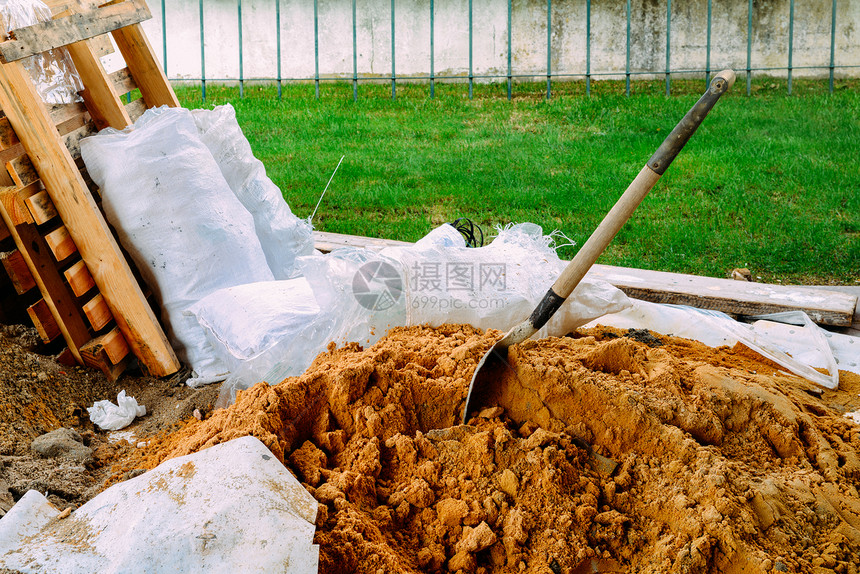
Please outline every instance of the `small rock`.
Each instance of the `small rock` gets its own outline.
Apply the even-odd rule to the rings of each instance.
[[[37,437],[31,444],[31,450],[43,458],[68,458],[83,465],[92,460],[92,450],[84,445],[81,435],[73,429],[67,428],[61,428]]]
[[[439,522],[450,527],[459,526],[464,518],[469,513],[469,507],[465,501],[449,498],[438,501],[436,506],[436,510]]]
[[[746,281],[751,281],[751,271],[747,268],[734,268],[731,273],[731,278],[735,280]]]
[[[506,468],[501,474],[499,478],[499,485],[501,490],[513,498],[517,495],[519,484],[517,477],[511,470]]]
[[[473,554],[463,551],[456,554],[449,560],[448,569],[451,572],[456,572],[460,571],[469,572],[474,572],[477,560]]]
[[[486,419],[492,419],[500,416],[504,413],[504,409],[501,407],[495,406],[497,407],[489,407],[484,409],[479,412],[478,417]]]
[[[464,533],[464,536],[456,546],[456,550],[459,552],[463,551],[472,553],[479,552],[493,545],[497,540],[497,536],[492,530],[486,522],[481,522],[476,528],[467,528]]]

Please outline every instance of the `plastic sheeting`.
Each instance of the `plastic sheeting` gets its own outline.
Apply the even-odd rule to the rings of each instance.
[[[259,573],[308,574],[318,572],[319,548],[313,542],[318,503],[256,437],[244,437],[186,456],[168,460],[147,473],[107,489],[62,520],[59,511],[37,491],[29,491],[0,521],[0,567],[25,573],[78,574],[126,574]]]
[[[24,59],[22,65],[29,73],[37,91],[46,104],[65,104],[84,101],[77,93],[84,87],[68,53],[64,48],[56,48]],[[0,5],[0,13],[6,33],[52,19],[51,9],[41,0],[1,0]]]

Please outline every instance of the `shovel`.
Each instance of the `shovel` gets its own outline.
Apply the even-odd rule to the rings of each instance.
[[[681,150],[722,95],[730,89],[735,80],[735,73],[729,69],[716,74],[708,89],[671,132],[551,287],[527,320],[515,326],[486,353],[476,368],[469,389],[462,417],[464,425],[470,414],[500,395],[495,392],[505,368],[511,369],[507,362],[508,348],[524,341],[542,328],[574,290],[584,276]],[[517,411],[522,412],[522,405],[518,405]]]

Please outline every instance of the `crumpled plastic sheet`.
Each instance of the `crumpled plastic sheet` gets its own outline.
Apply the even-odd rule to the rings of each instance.
[[[77,93],[84,88],[81,80],[67,51],[63,48],[57,48],[23,59],[22,64],[29,73],[39,94],[46,104],[66,104],[84,101]],[[11,31],[51,20],[52,16],[50,8],[40,0],[5,0],[0,3],[0,14],[6,35]]]
[[[121,390],[117,397],[117,404],[113,404],[108,400],[96,401],[92,407],[87,408],[90,419],[94,424],[105,430],[119,430],[128,426],[139,416],[145,416],[146,412],[146,407],[138,404],[136,398],[127,396],[125,390]]]

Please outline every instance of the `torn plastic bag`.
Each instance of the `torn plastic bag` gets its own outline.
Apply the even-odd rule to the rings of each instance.
[[[131,424],[135,418],[146,415],[146,407],[138,404],[136,398],[127,396],[125,390],[121,390],[117,397],[117,403],[113,404],[108,400],[96,401],[92,407],[87,408],[90,420],[96,425],[102,429],[112,431],[124,428]]]
[[[70,56],[65,48],[56,48],[25,58],[22,63],[28,72],[38,93],[46,104],[67,104],[84,101],[78,94],[84,87]],[[3,0],[0,4],[0,17],[3,21],[4,30],[7,34],[11,31],[52,20],[52,13],[48,5],[39,0]]]
[[[139,476],[108,488],[65,518],[39,491],[29,491],[0,521],[0,570],[45,574],[127,574],[262,573],[306,574],[318,572],[319,548],[313,541],[318,504],[284,465],[257,438],[248,436],[223,443],[190,455],[174,458]]]
[[[293,214],[279,189],[266,174],[264,164],[254,156],[249,143],[238,124],[233,106],[227,104],[208,110],[192,110],[191,113],[203,142],[211,152],[232,191],[253,217],[255,230],[275,279],[287,279],[294,275],[294,264],[296,256],[309,255],[314,252],[311,224]]]
[[[437,326],[447,323],[468,323],[483,329],[507,330],[527,317],[565,266],[551,246],[552,238],[543,236],[541,228],[532,224],[521,224],[502,229],[490,246],[468,249],[463,238],[451,225],[442,225],[413,245],[375,251],[356,248],[339,249],[327,255],[301,257],[296,260],[321,311],[299,336],[281,338],[276,344],[236,369],[222,386],[217,406],[226,406],[233,402],[236,390],[245,389],[262,380],[274,384],[289,376],[300,375],[329,343],[357,342],[365,346],[373,344],[392,327],[427,324]],[[563,335],[595,317],[627,307],[630,302],[621,291],[604,282],[585,279],[538,336]],[[262,321],[267,306],[258,305],[260,318],[243,303],[241,308],[249,325],[258,320]]]
[[[625,329],[629,328],[648,329],[658,333],[697,340],[709,346],[733,345],[740,342],[795,374],[828,389],[838,388],[839,377],[834,357],[822,329],[813,323],[806,314],[798,311],[795,316],[802,325],[807,346],[813,348],[823,357],[828,373],[823,374],[788,354],[786,349],[767,332],[737,321],[722,312],[684,306],[660,304],[636,300],[632,307],[621,312],[601,317],[599,321],[594,321],[587,326],[605,325]]]
[[[218,358],[197,321],[185,313],[189,307],[210,293],[231,286],[274,279],[255,231],[253,219],[229,187],[211,153],[201,140],[190,112],[183,108],[148,109],[133,126],[121,131],[107,129],[81,141],[81,152],[91,177],[101,189],[105,214],[146,281],[154,290],[170,340],[179,355],[194,371],[195,376],[187,382],[191,386],[224,380],[228,368]]]

